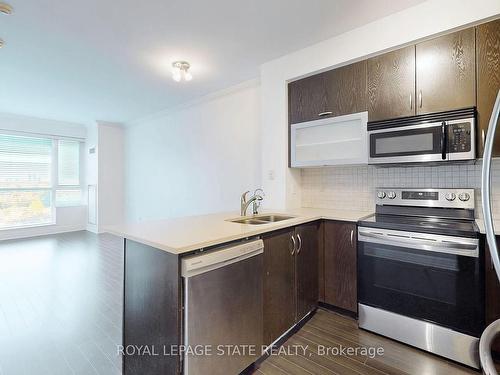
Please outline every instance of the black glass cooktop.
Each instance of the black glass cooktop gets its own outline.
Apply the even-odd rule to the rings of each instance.
[[[395,230],[446,235],[468,237],[478,237],[478,229],[474,220],[449,219],[430,217],[394,215],[382,214],[375,214],[360,220],[358,223],[361,226],[371,227]]]

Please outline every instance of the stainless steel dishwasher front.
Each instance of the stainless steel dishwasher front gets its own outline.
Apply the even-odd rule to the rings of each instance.
[[[257,359],[260,355],[263,342],[263,240],[255,240],[197,255],[182,258],[182,274],[184,285],[184,375],[195,375],[238,374]]]

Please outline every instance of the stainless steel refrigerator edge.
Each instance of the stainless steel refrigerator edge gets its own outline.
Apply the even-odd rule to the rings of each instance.
[[[499,90],[489,124],[487,136],[484,149],[481,188],[482,198],[482,204],[485,226],[486,236],[491,256],[498,279],[500,280],[500,262],[494,229],[491,208],[491,162],[494,139],[500,112],[500,90]],[[486,375],[495,375],[497,374],[491,353],[491,346],[494,340],[500,333],[500,320],[496,320],[486,328],[481,337],[479,350],[482,368]]]

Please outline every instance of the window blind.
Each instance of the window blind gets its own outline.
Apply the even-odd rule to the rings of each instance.
[[[58,140],[58,185],[63,186],[80,186],[80,181],[79,159],[80,157],[80,142],[76,141],[62,140]]]
[[[82,193],[80,185],[80,142],[69,140],[57,140],[58,152],[58,161],[57,172],[58,186],[55,197],[57,207],[63,207],[74,206],[82,204]]]
[[[52,169],[52,153],[53,141],[49,139],[0,134],[0,229],[4,228],[44,224],[53,222],[51,181]]]

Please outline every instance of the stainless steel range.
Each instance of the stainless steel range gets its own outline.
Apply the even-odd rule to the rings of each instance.
[[[478,338],[485,327],[484,312],[483,255],[479,245],[479,235],[474,218],[474,189],[377,189],[376,213],[360,221],[358,231],[358,277],[359,327],[366,329],[479,369]]]

